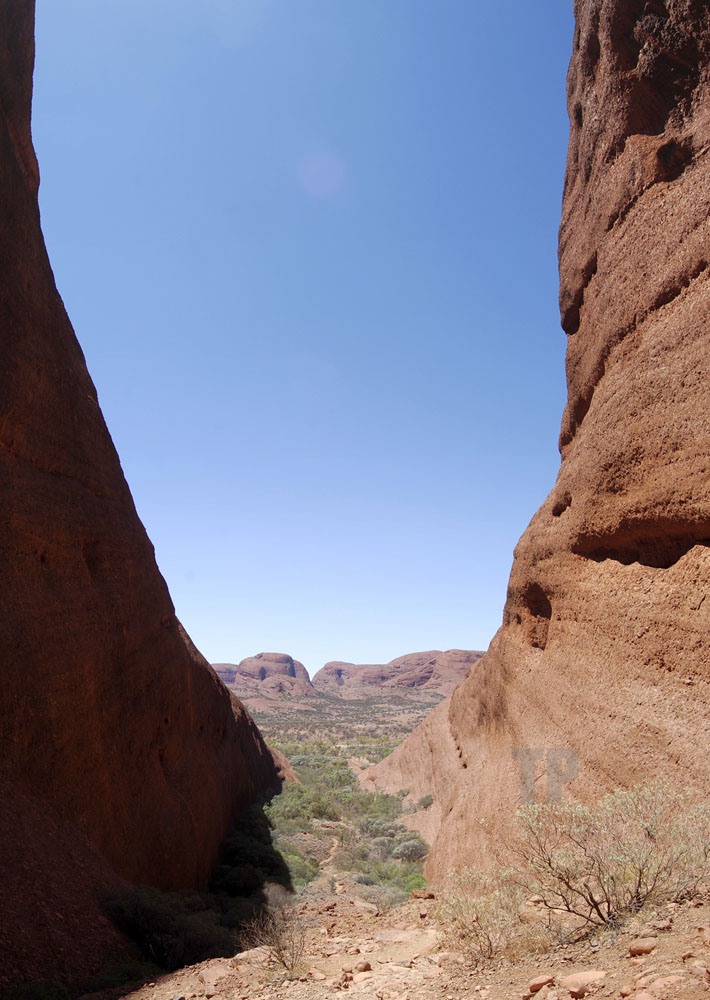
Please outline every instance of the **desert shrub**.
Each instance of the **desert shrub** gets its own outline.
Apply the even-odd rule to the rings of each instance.
[[[255,896],[248,898],[237,897],[224,900],[221,922],[227,928],[237,930],[250,921],[253,917],[256,911],[260,908],[261,902],[260,896]]]
[[[386,736],[369,736],[362,733],[358,738],[357,746],[352,749],[360,755],[366,758],[372,763],[378,763],[392,752],[397,743]]]
[[[395,842],[393,838],[385,836],[380,836],[372,839],[370,843],[371,851],[372,855],[379,860],[383,861],[391,855],[395,846]]]
[[[374,879],[366,882],[360,882],[359,892],[363,899],[377,906],[377,912],[385,912],[403,903],[408,897],[409,893],[397,886],[386,884],[378,884]]]
[[[324,819],[332,821],[337,821],[341,818],[341,814],[333,800],[324,793],[316,791],[310,794],[309,806],[311,818],[320,819]]]
[[[426,888],[427,883],[422,871],[413,871],[405,877],[403,888],[409,896],[414,891]]]
[[[526,890],[539,895],[548,909],[566,911],[595,926],[613,926],[648,903],[682,899],[695,892],[710,872],[710,808],[659,780],[608,794],[591,807],[573,803],[558,805],[527,805],[518,811],[518,835],[512,845],[518,884]]]
[[[106,893],[102,899],[104,910],[122,932],[133,940],[146,960],[168,970],[214,957],[234,955],[236,947],[236,931],[264,905],[267,892],[277,886],[284,894],[293,887],[288,865],[272,841],[270,825],[262,806],[254,805],[238,816],[221,849],[220,862],[213,872],[209,892],[163,892],[147,886],[134,886]]]
[[[426,795],[421,797],[416,804],[416,811],[429,809],[432,804],[434,800],[432,795]]]
[[[373,817],[365,816],[358,825],[359,830],[363,835],[368,836],[374,839],[379,838],[390,838],[394,839],[404,828],[402,824],[382,819],[378,817]]]
[[[254,917],[242,934],[242,942],[245,947],[266,947],[270,960],[285,971],[290,978],[299,973],[306,949],[306,935],[305,928],[294,908],[288,904],[278,909],[272,910],[264,909]]]
[[[272,841],[271,828],[265,810],[261,807],[253,806],[240,817],[222,845],[220,863],[213,874],[212,888],[235,896],[248,895],[268,880],[279,882],[286,886],[290,885],[288,868]]]
[[[428,848],[425,842],[418,838],[412,838],[403,841],[395,846],[391,853],[393,858],[412,862],[420,860],[425,857],[428,852]]]
[[[340,818],[340,812],[331,793],[321,787],[311,787],[301,784],[292,783],[285,786],[280,795],[265,807],[265,811],[272,826],[280,832],[305,832],[309,830],[313,819],[324,819],[336,821]]]
[[[521,922],[519,915],[524,903],[525,893],[508,871],[493,869],[487,872],[468,868],[450,874],[447,886],[440,892],[434,915],[443,928],[447,943],[459,951],[472,966],[479,967],[501,956],[514,960],[527,953],[544,950],[552,944],[554,936],[550,928],[542,923],[529,924]]]
[[[314,859],[305,857],[302,853],[293,848],[284,850],[284,860],[290,872],[294,887],[300,888],[308,883],[317,875],[319,868],[318,862]]]

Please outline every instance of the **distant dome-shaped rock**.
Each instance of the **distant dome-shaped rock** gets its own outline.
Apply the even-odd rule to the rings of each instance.
[[[444,652],[437,650],[408,654],[397,658],[386,664],[356,664],[339,661],[329,661],[314,675],[313,684],[315,688],[324,692],[349,694],[359,687],[376,687],[384,689],[407,688],[439,693],[443,695],[450,694],[458,683],[464,678],[470,669],[484,655],[480,651],[452,649]]]
[[[288,694],[301,697],[315,694],[309,675],[303,664],[288,654],[263,652],[241,660],[238,664],[220,663],[213,664],[214,668],[223,681],[245,697],[257,693],[268,695]]]

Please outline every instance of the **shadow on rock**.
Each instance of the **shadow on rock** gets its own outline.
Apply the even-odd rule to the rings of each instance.
[[[143,958],[165,970],[172,970],[211,958],[233,955],[240,948],[242,935],[247,925],[267,904],[271,887],[278,886],[282,892],[293,892],[289,869],[280,853],[274,847],[268,820],[261,805],[254,805],[240,815],[221,847],[219,862],[214,871],[208,891],[180,891],[166,892],[147,886],[133,886],[103,895],[102,904],[107,914],[120,930],[136,944]]]

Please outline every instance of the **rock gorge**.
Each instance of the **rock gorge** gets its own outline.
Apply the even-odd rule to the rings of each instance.
[[[0,615],[2,754],[0,762],[0,864],[3,888],[0,898],[0,984],[32,979],[76,977],[121,954],[122,943],[102,916],[96,901],[96,889],[125,880],[171,889],[204,885],[234,813],[278,780],[276,764],[247,712],[228,692],[182,630],[126,483],[81,352],[56,287],[42,237],[37,197],[39,177],[30,131],[34,37],[34,0],[0,0],[0,511]]]
[[[566,333],[568,397],[560,438],[562,461],[556,485],[517,545],[502,623],[488,651],[467,678],[393,755],[372,770],[370,777],[384,787],[435,795],[439,828],[429,862],[429,875],[441,879],[452,865],[490,860],[513,818],[521,792],[520,747],[537,757],[536,800],[545,799],[545,773],[568,767],[568,792],[581,800],[659,774],[706,793],[710,790],[707,750],[710,734],[710,471],[710,277],[710,7],[701,0],[575,0],[576,29],[567,85],[570,135],[559,242],[561,318]]]

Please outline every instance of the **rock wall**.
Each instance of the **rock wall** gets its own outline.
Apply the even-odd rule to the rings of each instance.
[[[0,981],[8,982],[39,973],[63,975],[116,949],[110,928],[100,931],[92,890],[119,877],[173,889],[204,884],[234,812],[278,779],[273,759],[246,711],[230,695],[181,629],[149,540],[137,515],[80,349],[57,292],[41,233],[37,196],[39,174],[30,136],[34,14],[34,0],[0,0],[0,477],[0,783],[3,793],[0,853],[3,883],[15,891],[0,893]],[[33,935],[26,924],[31,913],[43,931]]]
[[[430,875],[441,878],[453,864],[490,859],[520,800],[520,765],[515,748],[538,749],[536,799],[544,801],[546,778],[578,761],[578,777],[561,788],[583,800],[658,773],[708,793],[710,770],[706,750],[710,733],[710,425],[710,9],[704,0],[575,0],[576,28],[568,82],[570,137],[559,244],[561,317],[567,336],[568,399],[560,439],[562,462],[556,485],[517,545],[502,625],[485,657],[434,716],[372,774],[384,786],[435,795],[442,820],[429,863]]]

